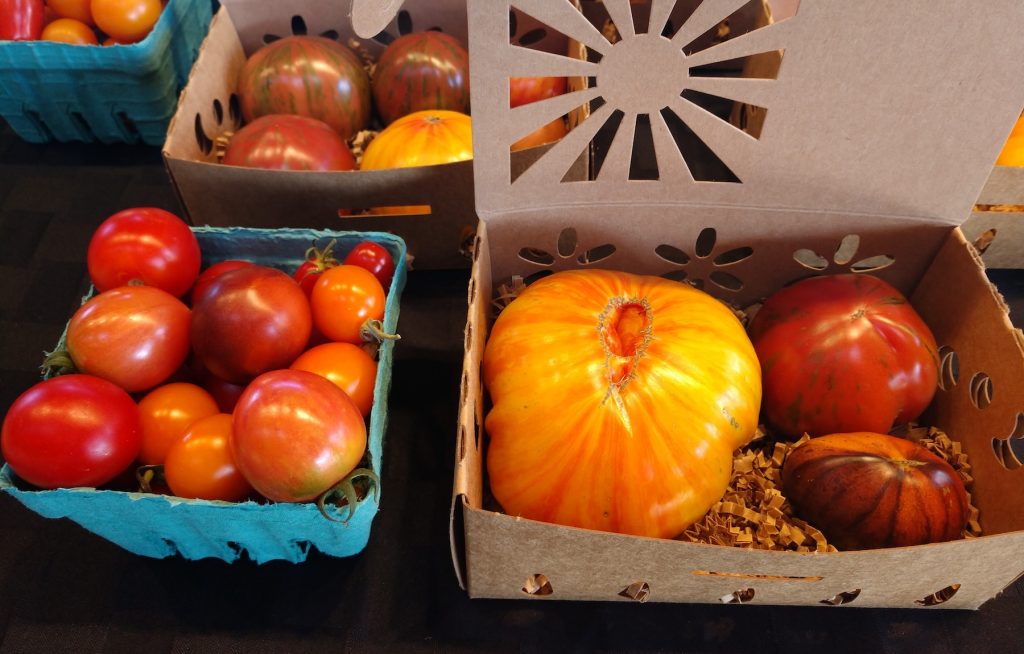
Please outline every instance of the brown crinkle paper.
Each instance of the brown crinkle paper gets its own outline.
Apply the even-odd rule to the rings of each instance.
[[[789,450],[809,439],[806,435],[797,442],[772,441],[762,427],[750,443],[736,452],[732,478],[722,499],[711,508],[705,516],[680,535],[677,539],[692,542],[756,549],[803,552],[833,552],[838,551],[816,527],[794,516],[792,507],[781,492],[781,469]],[[963,535],[967,538],[981,536],[978,511],[970,497],[972,481],[969,463],[959,444],[936,428],[912,427],[894,435],[917,441],[930,451],[948,462],[961,477],[968,491],[970,518]]]

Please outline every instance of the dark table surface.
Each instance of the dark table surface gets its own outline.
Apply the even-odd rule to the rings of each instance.
[[[315,552],[302,564],[150,559],[133,555],[68,521],[43,519],[6,495],[0,496],[0,652],[216,652],[439,651],[978,652],[1024,651],[1024,583],[1018,582],[977,611],[856,609],[852,607],[788,608],[751,605],[690,605],[470,600],[455,581],[449,552],[448,522],[468,271],[412,272],[403,297],[390,402],[391,413],[383,460],[384,493],[367,548],[357,556],[338,560]],[[51,349],[89,283],[84,262],[89,235],[104,217],[129,206],[155,206],[181,212],[156,148],[73,144],[27,145],[0,122],[0,401],[3,411],[36,380],[42,351]],[[1024,273],[992,270],[991,276],[1010,301],[1016,323],[1022,324]]]

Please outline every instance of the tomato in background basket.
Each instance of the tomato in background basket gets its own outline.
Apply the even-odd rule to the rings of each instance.
[[[93,283],[99,291],[103,291],[133,283],[140,283],[162,289],[177,297],[182,297],[193,285],[197,278],[201,263],[200,247],[194,234],[186,223],[176,215],[159,208],[131,208],[117,212],[103,221],[91,237],[87,254],[87,267]]]
[[[90,8],[94,22],[101,31],[118,42],[123,44],[134,43],[143,40],[152,30],[159,18],[163,8],[160,0],[91,0]]]
[[[261,116],[272,114],[296,114],[317,119],[326,123],[344,139],[349,138],[368,125],[371,113],[370,82],[362,63],[352,50],[333,40],[317,36],[289,36],[265,45],[248,58],[239,74],[237,90],[243,119],[248,123]]]
[[[305,349],[310,337],[312,324],[309,301],[299,286],[291,277],[277,269],[254,265],[226,272],[216,277],[194,305],[190,331],[193,350],[206,369],[218,378],[237,384],[243,384],[260,374],[278,368],[286,368]]]
[[[45,9],[43,0],[0,0],[0,40],[13,40],[18,41],[39,39],[43,30]]]
[[[370,355],[361,348],[351,343],[332,342],[319,345],[308,350],[298,357],[291,365],[291,369],[312,372],[328,379],[346,393],[355,404],[363,417],[367,417],[371,412],[377,369],[377,364]]]
[[[422,110],[450,110],[468,114],[470,107],[469,53],[455,37],[436,31],[424,31],[405,35],[390,43],[379,57],[374,71],[372,83],[374,103],[381,119],[386,126],[403,116]]]
[[[370,241],[366,241],[356,244],[342,262],[347,265],[354,265],[365,269],[374,274],[386,292],[389,288],[395,271],[395,263],[387,249],[380,244]]]
[[[764,389],[763,409],[765,421],[777,431],[792,437],[863,431],[886,434],[892,427],[916,419],[930,403],[938,384],[938,355],[934,335],[906,298],[896,289],[879,278],[864,274],[851,273],[808,278],[787,287],[770,296],[751,321],[748,329],[763,369]]]
[[[138,402],[142,431],[142,442],[138,458],[141,463],[147,465],[162,464],[174,443],[179,440],[189,427],[197,420],[220,412],[218,404],[209,392],[194,384],[182,382],[175,382],[155,388]]]
[[[92,0],[46,0],[46,5],[56,17],[74,19],[91,26],[95,25],[92,15],[91,6]]]
[[[564,119],[560,117],[515,142],[509,149],[513,152],[542,145],[556,141],[566,135],[568,131]]]
[[[114,383],[129,392],[148,390],[164,382],[180,368],[188,356],[190,311],[183,302],[158,288],[143,286],[124,286],[95,295],[79,308],[68,323],[66,341],[68,354],[79,372],[96,375]]]
[[[316,374],[300,370],[276,370],[257,377],[243,393],[233,414],[231,450],[237,465],[254,489],[269,499],[281,502],[303,502],[316,498],[346,477],[360,462],[366,450],[367,434],[364,419],[351,399],[332,382]]]
[[[4,418],[0,440],[4,458],[17,475],[34,486],[48,489],[103,485],[116,477],[135,461],[140,445],[140,425],[138,407],[125,391],[108,381],[88,375],[73,374],[52,378],[34,385],[17,398]]]
[[[519,77],[510,79],[510,107],[513,108],[560,95],[565,93],[567,89],[567,77]]]
[[[370,321],[383,320],[386,298],[382,285],[372,273],[358,266],[339,265],[323,272],[313,289],[310,299],[313,321],[318,331],[332,341],[359,344],[364,342],[363,330]]]
[[[217,413],[200,419],[192,423],[179,439],[169,447],[164,465],[164,477],[172,493],[178,497],[235,502],[241,501],[252,494],[252,487],[237,467],[230,448],[232,418],[231,414]]]
[[[98,45],[98,40],[96,34],[90,26],[77,20],[66,18],[59,18],[45,25],[40,36],[40,40],[60,42],[75,45]]]
[[[223,160],[224,164],[254,168],[284,170],[341,171],[356,169],[356,161],[344,139],[328,125],[322,121],[300,115],[272,114],[257,118],[233,134],[228,144]]]

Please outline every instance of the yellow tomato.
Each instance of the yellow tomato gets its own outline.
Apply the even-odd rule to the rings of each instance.
[[[567,130],[565,122],[563,118],[558,118],[524,137],[512,145],[510,149],[513,152],[549,143],[560,139],[567,134]]]
[[[143,40],[155,25],[163,9],[160,0],[91,0],[91,12],[94,20],[99,29],[119,43],[127,44]]]
[[[40,39],[44,40],[61,42],[78,45],[98,45],[98,40],[92,28],[81,21],[69,18],[58,18],[44,27]]]
[[[74,19],[91,26],[95,25],[94,24],[91,11],[91,0],[47,0],[47,6],[57,17]]]

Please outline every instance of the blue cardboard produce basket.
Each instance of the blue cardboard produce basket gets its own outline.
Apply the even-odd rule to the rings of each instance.
[[[0,471],[0,488],[36,513],[49,518],[69,518],[83,527],[136,554],[157,558],[178,554],[187,559],[218,558],[231,563],[244,553],[258,564],[272,560],[303,561],[312,547],[331,556],[343,557],[360,553],[368,541],[372,521],[377,512],[382,484],[359,501],[351,518],[344,522],[349,507],[326,506],[336,520],[327,520],[314,503],[236,503],[186,499],[164,495],[85,488],[33,490],[18,480],[6,464]],[[357,243],[368,239],[384,246],[396,261],[396,272],[388,293],[383,324],[387,333],[396,333],[400,298],[406,279],[406,245],[401,238],[388,233],[327,231],[300,229],[274,229],[194,227],[202,250],[204,267],[225,259],[246,259],[291,273],[302,261],[306,249],[314,242],[322,246],[334,238],[336,255],[343,256]],[[394,341],[385,340],[379,349],[378,370],[368,428],[367,464],[379,477],[387,415],[387,396],[390,387]]]
[[[185,85],[200,46],[208,31],[212,10],[211,0],[169,0],[156,25],[145,39],[135,44],[111,46],[82,46],[42,41],[0,41],[0,114],[24,140],[39,143],[53,141],[120,142],[162,145],[168,124],[175,111],[179,94]]]

